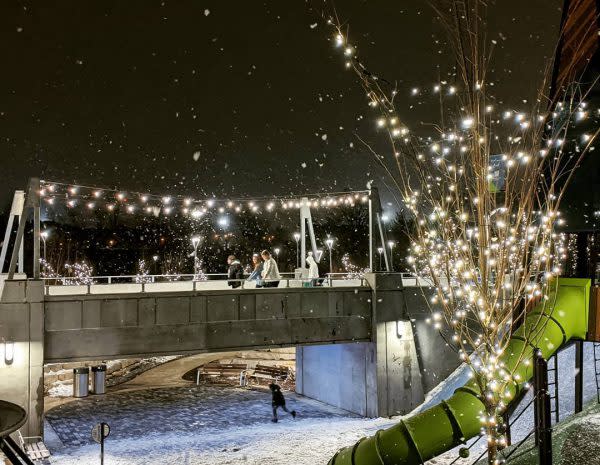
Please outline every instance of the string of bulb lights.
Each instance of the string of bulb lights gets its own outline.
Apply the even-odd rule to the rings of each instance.
[[[369,199],[369,191],[364,190],[296,195],[247,198],[211,198],[197,199],[192,197],[179,195],[161,195],[132,191],[41,180],[39,194],[44,203],[51,206],[62,202],[68,208],[75,208],[81,206],[90,210],[104,209],[108,211],[123,210],[130,214],[141,212],[156,215],[161,213],[165,215],[180,213],[196,218],[200,218],[211,211],[216,211],[220,213],[231,212],[239,213],[247,211],[258,213],[266,211],[299,209],[304,205],[313,208],[330,208],[343,206],[352,207],[366,204]]]

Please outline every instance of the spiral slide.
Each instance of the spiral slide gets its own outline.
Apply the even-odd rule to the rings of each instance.
[[[352,446],[341,450],[329,461],[329,465],[418,465],[447,451],[478,435],[481,427],[479,416],[484,409],[479,388],[474,382],[470,382],[456,390],[452,397],[429,409],[409,418],[401,420],[398,424],[388,429],[379,431],[372,437],[362,439]],[[531,379],[533,374],[533,350],[538,347],[546,359],[571,340],[576,339],[585,340],[588,329],[590,283],[589,279],[559,278],[556,289],[548,299],[554,305],[539,305],[527,315],[525,322],[513,335],[501,359],[509,371],[515,370],[522,380]],[[526,344],[523,334],[530,334],[530,343]],[[514,399],[518,393],[515,385],[512,393]],[[526,354],[518,363],[520,353]],[[527,358],[530,363],[524,363]]]

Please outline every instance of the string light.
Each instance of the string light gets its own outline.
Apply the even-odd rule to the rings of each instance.
[[[194,218],[199,218],[212,209],[222,213],[227,209],[237,212],[247,210],[256,214],[262,211],[273,212],[278,206],[283,209],[299,209],[303,204],[302,197],[289,199],[285,198],[263,199],[242,201],[217,199],[196,200],[190,197],[172,196],[163,196],[131,193],[129,199],[124,191],[114,190],[113,194],[115,199],[124,206],[126,212],[132,214],[139,210],[151,214],[157,214],[161,209],[166,216],[179,210],[183,215],[190,215]],[[102,207],[114,212],[116,205],[109,201],[101,202],[105,192],[111,190],[75,185],[67,185],[60,183],[48,183],[43,180],[39,194],[48,205],[53,205],[58,200],[64,199],[68,208],[74,208],[77,204],[77,200],[81,199],[88,209]],[[307,198],[306,205],[313,208],[364,205],[368,203],[368,191],[353,191],[340,193],[324,194],[311,198]],[[407,128],[397,128],[396,135],[404,135],[408,133]],[[61,186],[69,196],[65,198],[61,193]],[[149,202],[158,205],[153,207]]]
[[[369,107],[375,111],[373,124],[389,140],[391,167],[386,156],[377,157],[394,179],[411,221],[409,256],[407,262],[419,281],[430,284],[431,295],[427,295],[432,313],[427,322],[448,336],[447,341],[471,369],[472,387],[479,389],[485,409],[480,413],[481,431],[495,450],[506,446],[502,417],[504,409],[517,392],[528,387],[515,368],[527,357],[527,349],[521,354],[510,354],[511,367],[505,365],[505,350],[512,335],[514,317],[525,312],[520,303],[551,302],[569,247],[576,249],[575,241],[556,231],[564,223],[557,204],[565,188],[562,179],[568,179],[586,152],[594,150],[593,142],[598,133],[600,110],[589,108],[586,102],[578,102],[582,94],[580,86],[565,86],[564,103],[559,101],[553,110],[551,119],[534,107],[531,112],[513,108],[496,109],[492,103],[500,101],[488,92],[494,84],[475,80],[473,76],[484,75],[479,59],[464,65],[460,56],[463,73],[457,73],[457,86],[442,81],[429,87],[440,103],[440,121],[425,121],[417,134],[400,132],[405,125],[393,97],[381,84],[382,80],[354,56],[353,69],[367,96]],[[479,54],[478,38],[469,37],[461,54]],[[465,34],[472,34],[470,20],[451,17],[465,26]],[[573,136],[567,131],[584,121],[587,127]],[[341,36],[342,26],[332,19],[328,22]],[[465,98],[451,99],[443,97],[457,95],[459,87]],[[419,86],[404,92],[420,96]],[[593,118],[596,129],[590,135],[589,120]],[[321,200],[320,204],[328,206],[335,202]],[[435,128],[428,136],[427,127]],[[402,134],[405,144],[397,140]],[[343,35],[344,45],[350,40]]]

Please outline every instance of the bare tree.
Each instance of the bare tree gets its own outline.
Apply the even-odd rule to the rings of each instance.
[[[440,0],[431,5],[448,32],[457,70],[457,79],[455,83],[438,82],[431,91],[432,97],[440,100],[440,119],[431,123],[432,132],[417,136],[396,106],[397,89],[368,68],[359,57],[357,45],[351,41],[347,28],[334,13],[325,17],[333,30],[333,41],[346,58],[346,67],[355,73],[376,116],[375,123],[389,143],[390,154],[380,154],[365,143],[388,174],[412,217],[413,228],[408,232],[411,241],[409,262],[423,283],[429,286],[427,298],[432,312],[430,322],[445,335],[471,370],[485,408],[481,415],[482,427],[488,438],[488,464],[497,464],[497,451],[506,445],[501,416],[508,403],[526,382],[504,363],[504,352],[516,326],[534,301],[550,306],[565,252],[564,243],[555,228],[562,223],[559,205],[574,172],[598,136],[598,124],[594,120],[594,130],[585,134],[577,131],[577,123],[598,117],[585,102],[586,91],[574,82],[564,82],[553,96],[548,95],[551,62],[535,103],[528,111],[496,108],[487,80],[493,57],[493,41],[487,37],[485,26],[486,2],[479,0]],[[541,320],[526,331],[526,339],[546,323]],[[524,351],[510,356],[526,363]]]

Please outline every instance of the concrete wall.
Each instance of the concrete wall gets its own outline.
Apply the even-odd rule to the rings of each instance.
[[[42,435],[43,395],[43,288],[41,281],[23,281],[5,281],[0,302],[0,398],[19,405],[28,412],[28,421],[21,429],[24,436]],[[12,363],[6,359],[6,343],[13,344],[14,352]]]
[[[399,274],[378,273],[366,276],[373,293],[373,342],[364,344],[344,344],[333,346],[301,347],[297,349],[297,364],[298,392],[309,397],[367,416],[390,416],[406,414],[422,403],[427,393],[448,376],[459,364],[459,359],[435,330],[424,322],[430,312],[421,290],[413,287],[405,289]]]
[[[312,346],[301,346],[296,348],[296,392],[306,396],[360,415],[371,417],[377,416],[377,401],[375,351],[375,343],[358,343]]]
[[[281,288],[265,289],[167,293],[147,293],[67,296],[46,296],[45,309],[45,360],[49,362],[90,359],[222,351],[253,348],[361,340],[371,340],[371,291],[364,288]]]

